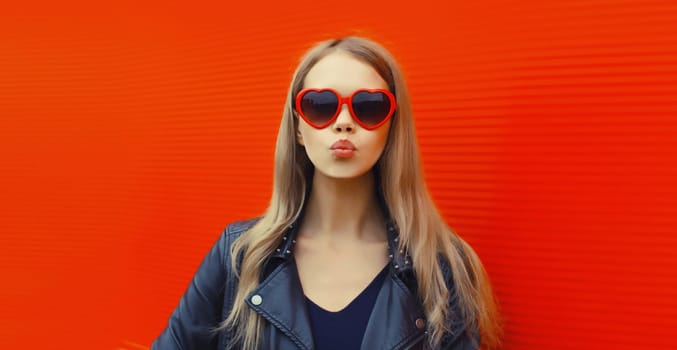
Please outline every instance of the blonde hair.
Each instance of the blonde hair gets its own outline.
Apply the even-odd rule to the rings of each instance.
[[[269,206],[259,221],[233,243],[231,250],[232,266],[236,266],[237,256],[242,256],[240,271],[235,271],[240,279],[232,311],[217,330],[232,329],[234,343],[242,345],[246,349],[257,349],[263,326],[261,317],[245,304],[245,299],[259,284],[261,272],[260,268],[277,247],[284,232],[300,216],[312,181],[313,167],[304,148],[295,142],[299,120],[292,107],[293,98],[301,89],[307,73],[320,59],[337,50],[344,51],[371,65],[388,84],[397,101],[397,110],[392,120],[386,145],[381,157],[374,167],[378,188],[392,217],[400,232],[399,248],[410,252],[417,278],[418,292],[428,319],[428,348],[438,347],[444,334],[452,331],[448,321],[457,316],[467,321],[467,332],[477,328],[484,348],[496,348],[499,344],[499,327],[497,307],[489,280],[479,258],[469,245],[448,227],[434,204],[424,181],[408,91],[397,63],[387,50],[375,42],[360,37],[346,37],[320,42],[306,53],[294,73],[288,92],[276,143],[273,190]],[[447,289],[439,256],[446,259],[453,275],[454,290]],[[448,302],[455,298],[461,315],[453,315]]]

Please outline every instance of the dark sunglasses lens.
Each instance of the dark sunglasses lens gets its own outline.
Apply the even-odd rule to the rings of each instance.
[[[319,92],[315,91],[308,91],[303,96],[300,103],[301,110],[305,117],[310,120],[310,122],[316,125],[322,125],[327,123],[335,114],[338,108],[338,98],[335,93],[328,91],[323,91]]]
[[[354,95],[352,99],[352,106],[357,118],[366,125],[371,126],[377,125],[385,119],[390,111],[391,107],[391,102],[387,95],[381,92],[371,92],[363,91]]]

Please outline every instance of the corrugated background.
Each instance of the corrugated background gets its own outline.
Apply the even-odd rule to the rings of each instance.
[[[365,35],[384,43],[401,62],[411,89],[427,179],[437,203],[452,227],[476,248],[492,277],[506,320],[505,349],[673,349],[677,315],[677,235],[677,2],[669,0],[499,1],[374,2],[349,0],[340,2],[141,3],[28,2],[3,6],[0,16],[0,264],[0,348],[145,349],[160,332],[198,264],[228,222],[258,215],[267,205],[271,186],[273,146],[286,89],[299,56],[316,41],[347,34]]]

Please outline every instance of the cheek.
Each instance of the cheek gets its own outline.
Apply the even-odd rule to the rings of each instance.
[[[367,152],[363,155],[370,161],[376,161],[382,154],[385,148],[388,138],[388,128],[384,128],[376,131],[372,131],[372,135],[369,135],[368,139],[364,139],[365,143],[363,145],[368,147],[364,149]]]
[[[312,154],[316,154],[326,147],[327,137],[331,140],[331,135],[327,135],[322,132],[325,130],[319,130],[312,127],[304,123],[299,125],[299,133],[301,137],[301,142],[309,156]]]
[[[384,147],[387,142],[388,137],[390,128],[390,122],[388,122],[388,123],[378,130],[377,131],[378,133],[376,137],[377,137],[377,143],[380,147]]]
[[[305,146],[308,146],[313,143],[313,132],[312,127],[308,126],[303,122],[299,124],[298,133],[300,135],[300,139],[301,143]]]

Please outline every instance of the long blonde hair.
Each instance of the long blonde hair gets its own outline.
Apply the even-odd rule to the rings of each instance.
[[[497,308],[491,286],[481,262],[471,247],[448,227],[434,204],[424,181],[408,91],[397,63],[387,50],[375,42],[360,37],[346,37],[320,42],[306,53],[294,73],[288,92],[276,143],[273,190],[269,206],[259,221],[233,243],[231,250],[232,266],[236,266],[236,258],[241,254],[242,260],[238,274],[239,284],[231,312],[218,330],[232,329],[234,342],[248,349],[256,349],[262,330],[262,319],[245,302],[246,297],[258,286],[261,272],[260,268],[277,247],[284,232],[299,217],[312,182],[313,166],[306,154],[305,149],[296,142],[296,133],[299,121],[292,107],[293,98],[303,87],[303,82],[308,72],[320,59],[337,50],[346,52],[371,65],[388,84],[397,101],[397,110],[392,120],[386,145],[381,157],[374,167],[380,192],[400,233],[400,248],[410,252],[417,278],[418,292],[428,319],[428,348],[438,347],[445,332],[451,332],[448,321],[454,316],[459,316],[468,322],[467,330],[479,329],[483,348],[496,348],[499,344],[499,328]],[[450,291],[446,285],[439,256],[446,258],[453,274],[454,290]],[[461,315],[451,315],[448,302],[456,297]]]

